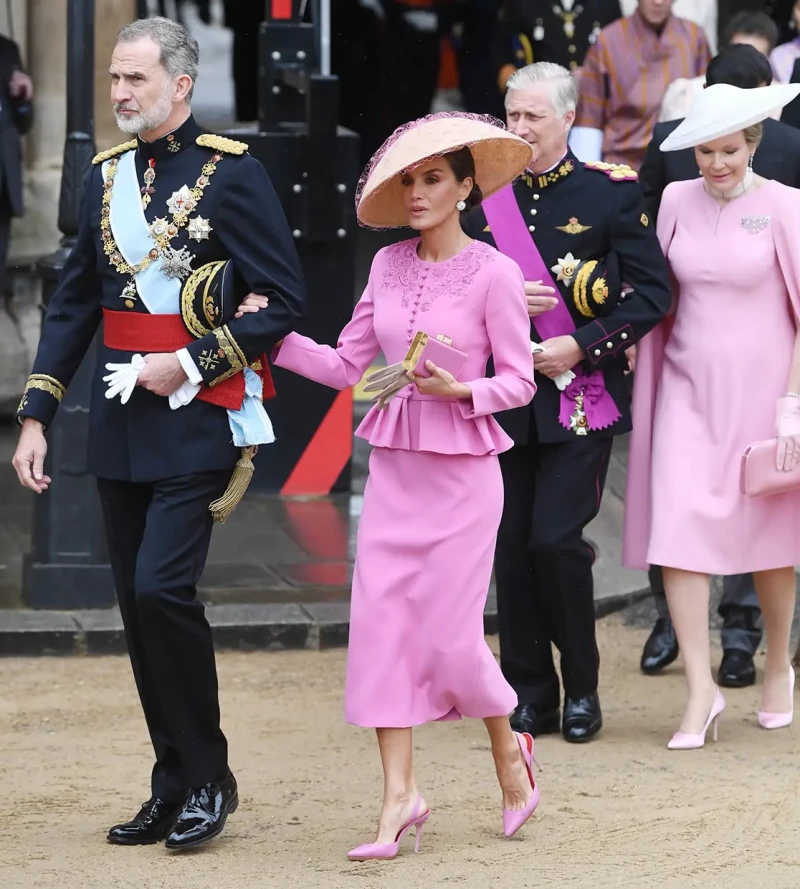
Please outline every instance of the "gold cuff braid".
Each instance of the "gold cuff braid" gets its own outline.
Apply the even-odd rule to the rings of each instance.
[[[30,390],[37,389],[45,392],[55,398],[59,404],[66,393],[66,387],[59,381],[53,377],[42,374],[32,374],[26,383],[17,411],[19,413],[26,408],[28,401],[27,395]]]
[[[243,352],[236,342],[227,325],[223,325],[222,327],[216,328],[213,332],[217,340],[218,344],[229,364],[230,369],[209,383],[212,387],[220,383],[241,371],[249,364]]]
[[[42,374],[34,374],[29,377],[24,390],[26,392],[31,389],[39,389],[53,396],[60,403],[66,393],[66,387],[59,381],[53,377]]]

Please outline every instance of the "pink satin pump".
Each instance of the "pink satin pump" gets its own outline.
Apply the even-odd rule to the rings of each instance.
[[[700,748],[704,746],[708,729],[713,724],[713,739],[716,743],[718,736],[718,720],[726,705],[725,699],[717,687],[715,698],[709,715],[702,732],[698,734],[677,731],[669,741],[667,747],[672,750],[683,750]]]
[[[519,745],[526,767],[532,790],[531,796],[524,808],[515,810],[503,809],[503,822],[504,834],[507,838],[512,836],[526,823],[536,810],[540,800],[540,791],[534,780],[532,770],[532,761],[541,769],[535,756],[535,743],[533,737],[527,733],[515,733],[515,737]]]
[[[769,711],[759,710],[757,715],[759,724],[764,729],[770,730],[782,728],[790,726],[793,720],[794,687],[795,687],[795,670],[790,665],[790,688],[791,704],[789,712],[779,713]]]
[[[411,815],[406,823],[399,831],[393,843],[367,843],[358,846],[348,852],[348,859],[355,861],[361,861],[379,859],[387,860],[395,858],[398,854],[400,842],[404,836],[412,827],[416,827],[415,848],[415,853],[419,853],[422,827],[430,815],[430,809],[420,812],[422,805],[422,796],[418,795]]]

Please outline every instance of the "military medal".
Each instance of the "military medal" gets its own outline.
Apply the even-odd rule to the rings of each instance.
[[[562,281],[566,284],[570,284],[575,273],[576,267],[580,261],[575,258],[570,251],[563,258],[559,258],[557,264],[551,267],[551,271],[557,274],[557,281]]]
[[[191,239],[199,241],[208,239],[212,229],[207,218],[197,216],[190,221],[187,226],[187,231]]]
[[[142,206],[144,210],[151,203],[151,195],[156,192],[152,185],[155,179],[155,160],[150,158],[148,167],[145,171],[144,176],[145,185],[141,187],[142,199]]]
[[[177,153],[180,149],[180,144],[175,138],[174,134],[170,134],[166,136],[167,144],[167,149],[173,153]]]
[[[191,263],[194,257],[184,246],[179,249],[168,247],[162,250],[161,257],[161,271],[169,278],[175,278],[182,279],[188,276],[192,272]]]
[[[188,216],[196,206],[196,201],[193,197],[187,185],[184,185],[167,200],[167,206],[170,212],[174,216]]]
[[[575,399],[575,409],[573,413],[570,417],[570,429],[580,436],[586,436],[588,433],[588,423],[584,408],[584,394],[582,391]]]
[[[127,308],[133,308],[137,297],[137,291],[136,286],[133,280],[131,280],[126,285],[119,297],[124,300]]]

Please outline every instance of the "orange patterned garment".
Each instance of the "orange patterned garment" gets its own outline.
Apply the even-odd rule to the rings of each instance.
[[[639,170],[655,126],[667,86],[678,78],[692,78],[704,74],[711,56],[708,42],[701,28],[686,19],[670,16],[660,34],[646,24],[638,11],[605,27],[586,55],[580,83],[580,100],[575,125],[603,131],[603,160],[613,163],[627,164]]]

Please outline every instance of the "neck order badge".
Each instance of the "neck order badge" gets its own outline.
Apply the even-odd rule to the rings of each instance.
[[[526,281],[538,281],[553,287],[558,301],[554,309],[537,317],[532,323],[542,340],[571,334],[577,329],[562,296],[528,230],[510,185],[483,201],[482,206],[498,249],[518,264]],[[575,378],[561,394],[559,421],[566,429],[573,429],[578,435],[586,435],[587,431],[607,428],[619,419],[620,414],[613,400],[606,390],[603,372],[599,370],[586,374],[579,365],[574,368]]]

